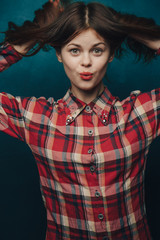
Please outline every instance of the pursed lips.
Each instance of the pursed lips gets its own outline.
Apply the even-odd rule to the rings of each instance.
[[[84,80],[88,80],[92,79],[93,75],[93,73],[87,72],[82,72],[81,74],[80,72],[80,77]]]
[[[79,74],[82,75],[88,75],[86,76],[90,75],[93,75],[93,73],[89,72],[83,72]]]

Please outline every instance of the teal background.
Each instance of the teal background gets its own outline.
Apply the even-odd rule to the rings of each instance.
[[[1,191],[0,204],[0,239],[5,240],[13,239],[14,240],[44,240],[46,222],[45,211],[42,201],[39,189],[39,179],[36,164],[29,149],[25,144],[0,132],[0,141],[1,145],[0,152],[0,187]],[[54,50],[46,53],[42,51],[35,56],[28,58],[24,58],[19,62],[7,70],[0,74],[0,91],[8,92],[14,95],[27,96],[43,96],[48,97],[52,96],[56,99],[62,98],[69,86],[69,82],[64,73],[62,65],[57,61]],[[160,57],[149,64],[137,63],[136,62],[133,54],[129,53],[119,61],[115,59],[109,66],[107,75],[110,82],[104,80],[113,95],[117,95],[122,99],[128,96],[131,91],[139,89],[142,91],[147,91],[160,86]],[[149,154],[146,172],[146,202],[149,224],[154,240],[160,240],[159,236],[160,194],[159,186],[160,182],[159,176],[160,164],[160,156],[159,152],[160,142],[158,138],[152,145]],[[42,0],[10,0],[9,2],[1,0],[0,7],[0,31],[6,31],[8,21],[12,21],[20,25],[24,20],[33,19],[33,12],[40,7],[46,2]],[[120,1],[114,0],[109,0],[105,1],[98,1],[119,10],[155,19],[158,24],[160,24],[160,19],[159,14],[160,4],[159,0],[124,0]],[[0,34],[0,40],[3,40],[3,34]]]

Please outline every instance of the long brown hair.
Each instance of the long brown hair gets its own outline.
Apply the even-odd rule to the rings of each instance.
[[[111,54],[115,52],[115,56],[119,58],[123,53],[122,43],[124,43],[128,49],[132,50],[137,56],[138,60],[142,59],[146,62],[154,58],[155,54],[155,51],[149,48],[137,40],[136,37],[137,36],[143,39],[154,40],[160,39],[160,27],[151,19],[144,18],[129,14],[123,14],[114,10],[113,8],[107,7],[97,2],[90,3],[86,4],[82,2],[77,2],[70,4],[68,0],[66,6],[63,1],[55,7],[52,3],[47,3],[40,9],[35,12],[35,17],[33,21],[26,21],[22,26],[18,26],[11,22],[9,23],[9,27],[5,34],[5,40],[11,44],[16,45],[20,45],[28,43],[27,46],[28,53],[25,55],[28,56],[36,54],[41,48],[46,49],[46,46],[53,46],[58,52],[66,44],[72,40],[76,36],[84,30],[91,28],[95,30],[99,35],[103,37],[110,47]]]

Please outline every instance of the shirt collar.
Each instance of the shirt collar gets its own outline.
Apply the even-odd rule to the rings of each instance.
[[[70,89],[67,92],[63,98],[64,99],[59,100],[58,103],[58,104],[61,109],[63,105],[63,107],[66,113],[66,125],[68,125],[75,120],[78,115],[87,107],[85,106],[90,106],[91,110],[95,112],[101,121],[104,125],[107,125],[109,114],[110,110],[112,106],[115,102],[117,98],[111,95],[110,91],[105,87],[103,92],[91,102],[88,104],[85,103],[79,99],[75,97],[72,93]]]

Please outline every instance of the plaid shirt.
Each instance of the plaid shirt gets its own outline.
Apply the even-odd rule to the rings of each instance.
[[[39,98],[32,97],[26,98],[14,97],[10,94],[0,93],[0,129],[10,135],[26,142],[32,150],[34,156],[38,167],[40,178],[42,195],[44,199],[47,212],[47,228],[46,239],[49,240],[57,239],[74,240],[88,239],[93,240],[120,240],[124,239],[129,240],[146,240],[151,238],[147,223],[144,199],[144,174],[148,150],[151,143],[160,133],[160,89],[154,90],[148,93],[132,92],[128,98],[122,101],[117,98],[113,97],[106,87],[102,94],[89,104],[86,104],[73,96],[69,89],[64,98],[55,102],[52,97],[47,100],[43,97]],[[22,58],[9,46],[1,46],[0,67],[3,70]]]

